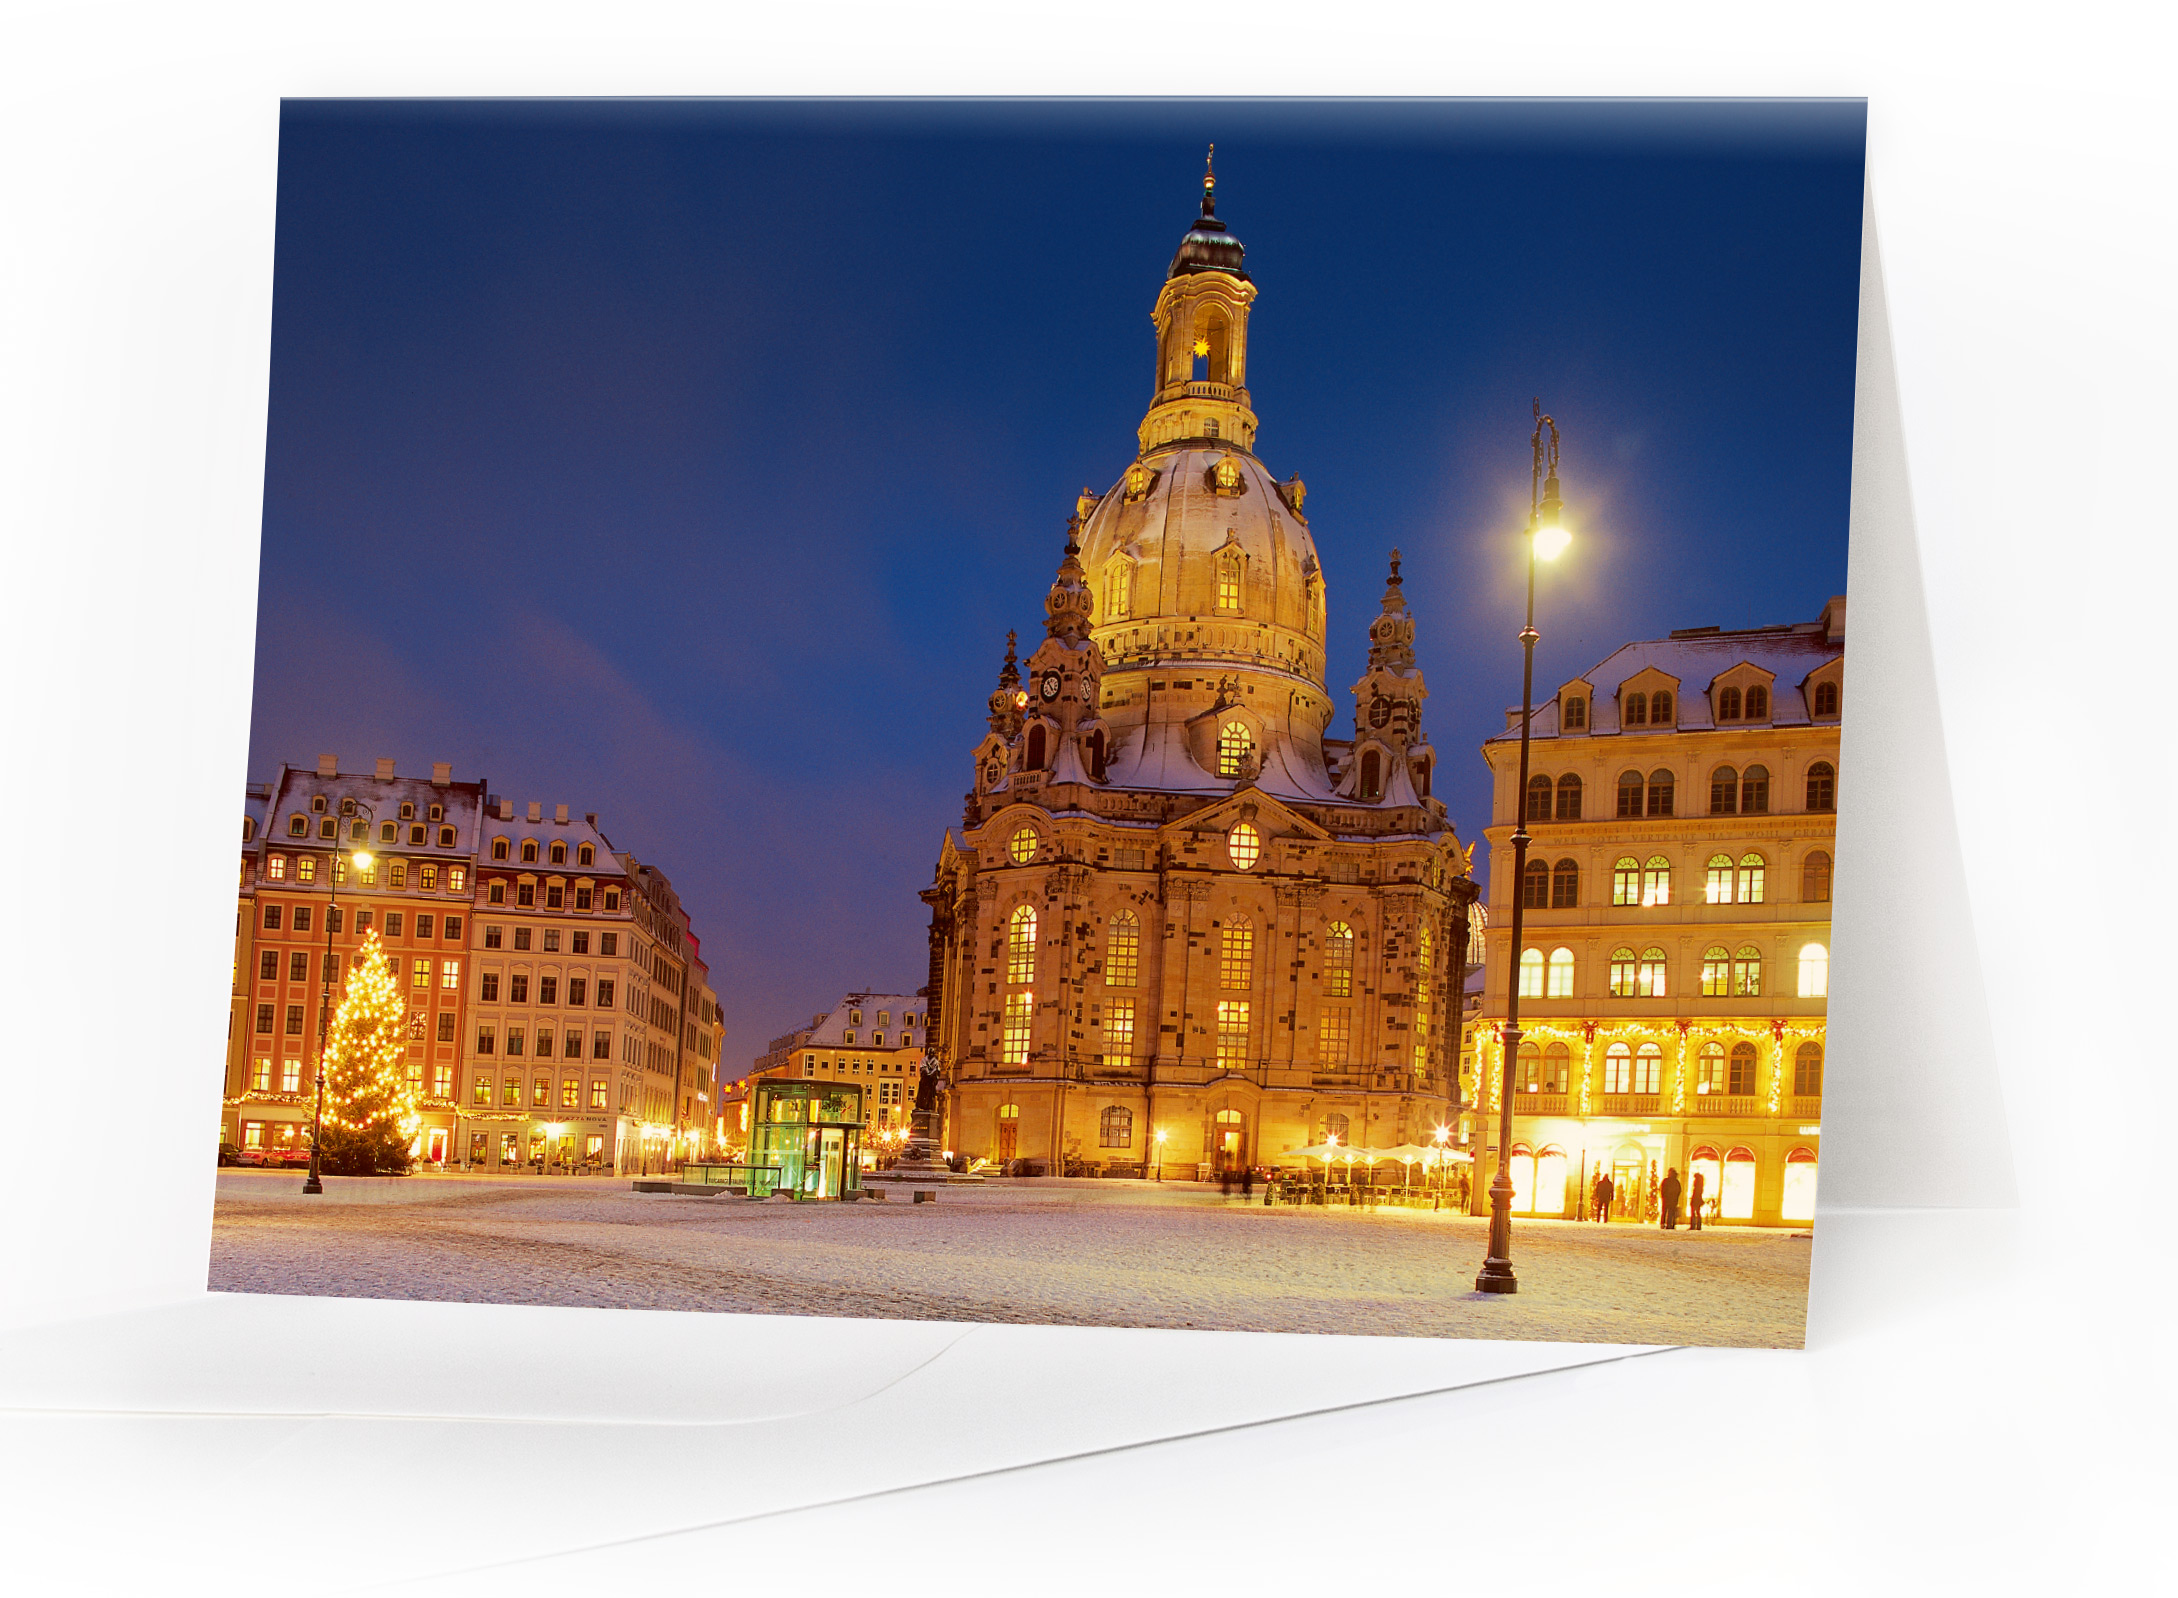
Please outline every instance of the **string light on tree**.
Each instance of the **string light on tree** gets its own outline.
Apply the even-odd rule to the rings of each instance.
[[[380,1171],[406,1172],[411,1158],[411,1144],[420,1125],[416,1097],[407,1080],[404,1002],[376,930],[365,937],[329,1031],[323,1065],[325,1102],[319,1148],[323,1168],[336,1174],[369,1174]]]

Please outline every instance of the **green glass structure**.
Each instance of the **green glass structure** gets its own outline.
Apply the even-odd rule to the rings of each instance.
[[[747,1164],[777,1170],[776,1187],[806,1199],[839,1199],[861,1195],[859,1147],[863,1126],[862,1087],[836,1081],[762,1081],[755,1085]]]

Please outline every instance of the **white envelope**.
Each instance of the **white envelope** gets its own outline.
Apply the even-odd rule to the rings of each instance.
[[[135,1501],[183,1558],[213,1555],[259,1521],[283,1479],[301,1469],[326,1503],[387,1494],[388,1459],[398,1460],[396,1500],[455,1512],[392,1516],[379,1532],[400,1542],[399,1574],[422,1579],[528,1560],[603,1570],[601,1546],[1132,1446],[1639,1357],[1651,1351],[1608,1346],[885,1322],[204,1294],[191,1300],[0,1332],[0,1407],[36,1414],[256,1417],[220,1430],[221,1462],[178,1480],[140,1452],[141,1435],[101,1466],[121,1491],[140,1474],[159,1486]],[[2014,1201],[2004,1120],[1953,821],[1872,210],[1864,250],[1851,509],[1851,659],[1857,691],[1846,726],[1840,836],[1816,1290],[1822,1295],[1833,1238],[1854,1211],[1907,1206],[2006,1206]],[[61,1471],[17,1502],[95,1539],[98,1518],[62,1490]],[[314,1572],[315,1586],[341,1591],[387,1579],[384,1565]],[[100,1448],[95,1430],[54,1446]]]

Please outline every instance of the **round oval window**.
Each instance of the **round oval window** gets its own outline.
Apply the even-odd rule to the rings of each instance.
[[[1262,850],[1262,836],[1252,823],[1241,822],[1232,829],[1228,837],[1229,856],[1236,867],[1243,871],[1251,869],[1260,857]]]
[[[1009,854],[1015,864],[1028,864],[1035,858],[1038,848],[1038,835],[1033,827],[1022,827],[1014,833],[1009,842]]]

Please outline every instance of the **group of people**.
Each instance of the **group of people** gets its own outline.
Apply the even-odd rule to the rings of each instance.
[[[1683,1184],[1676,1168],[1669,1168],[1657,1191],[1660,1202],[1659,1224],[1662,1229],[1669,1230],[1678,1228],[1682,1198],[1687,1201],[1687,1212],[1690,1231],[1703,1229],[1705,1176],[1700,1170],[1694,1173],[1690,1188]],[[1590,1194],[1590,1218],[1600,1223],[1609,1223],[1612,1206],[1617,1196],[1617,1186],[1606,1168],[1599,1167]]]

